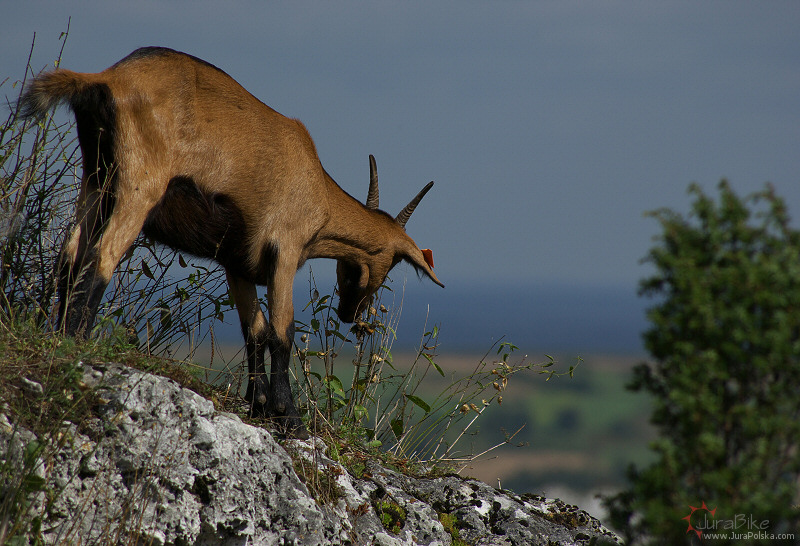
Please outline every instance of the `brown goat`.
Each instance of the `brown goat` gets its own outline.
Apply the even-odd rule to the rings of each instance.
[[[366,207],[341,189],[323,169],[309,133],[299,121],[282,116],[255,98],[223,71],[195,57],[165,48],[140,48],[105,71],[93,75],[58,69],[33,79],[21,100],[23,116],[41,116],[63,101],[74,111],[83,159],[83,175],[73,231],[63,247],[59,283],[59,326],[69,335],[84,337],[90,332],[101,298],[119,261],[140,233],[168,246],[221,264],[225,268],[231,296],[237,307],[247,351],[249,379],[246,397],[255,413],[276,418],[287,434],[307,435],[292,397],[288,369],[294,337],[292,288],[295,271],[309,258],[336,258],[340,301],[337,312],[343,321],[354,322],[394,265],[404,259],[439,285],[430,250],[421,250],[403,230],[408,217],[433,183],[428,184],[395,219],[378,209],[378,192],[374,158],[370,157],[370,189]],[[255,285],[267,285],[268,322],[259,306]],[[271,356],[271,375],[267,376],[264,363],[267,346]]]

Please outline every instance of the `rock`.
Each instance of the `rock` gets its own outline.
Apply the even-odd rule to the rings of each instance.
[[[22,391],[31,396],[38,396],[43,394],[43,388],[41,384],[37,382],[28,379],[23,376],[20,380]]]
[[[41,515],[40,541],[45,544],[77,543],[96,544],[127,542],[160,545],[271,545],[374,544],[392,546],[417,544],[450,546],[455,531],[468,544],[582,545],[604,540],[619,542],[613,534],[584,512],[558,501],[497,490],[480,482],[456,476],[415,479],[367,461],[364,477],[357,479],[326,455],[326,446],[318,439],[286,441],[284,450],[266,430],[243,423],[236,415],[216,411],[212,403],[171,380],[115,364],[83,367],[83,384],[93,389],[99,404],[88,422],[64,424],[56,438],[36,438],[32,432],[13,426],[7,416],[0,414],[0,459],[36,477],[26,492],[32,513]],[[330,481],[331,498],[315,500],[297,474],[287,449],[302,463]],[[29,446],[45,444],[50,448],[32,452]],[[3,475],[5,490],[14,487]],[[388,530],[381,516],[393,522]],[[446,530],[443,517],[454,523]]]

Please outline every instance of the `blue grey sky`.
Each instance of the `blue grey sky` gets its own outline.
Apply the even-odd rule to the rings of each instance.
[[[437,182],[407,226],[419,246],[433,248],[437,274],[444,283],[619,285],[634,285],[648,271],[640,263],[659,227],[642,212],[665,206],[687,212],[690,201],[685,189],[694,180],[713,194],[720,178],[727,177],[739,193],[751,193],[771,181],[796,218],[800,213],[800,2],[617,2],[416,2],[104,1],[54,2],[29,1],[4,4],[0,29],[0,74],[19,79],[35,31],[34,67],[43,68],[56,57],[59,36],[72,18],[62,66],[79,71],[99,72],[142,45],[162,45],[193,54],[222,68],[268,105],[307,124],[326,168],[347,192],[364,199],[368,182],[368,153],[377,156],[383,208],[396,213],[429,179]]]

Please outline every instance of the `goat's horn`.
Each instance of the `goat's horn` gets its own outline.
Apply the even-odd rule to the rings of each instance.
[[[371,153],[369,157],[370,171],[370,181],[368,195],[366,202],[366,207],[370,209],[378,209],[379,205],[379,194],[377,168],[374,156]]]
[[[403,227],[404,227],[416,207],[424,196],[431,188],[435,184],[431,180],[417,195],[395,218],[398,223]]]

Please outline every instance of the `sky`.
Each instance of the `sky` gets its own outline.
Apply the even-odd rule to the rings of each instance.
[[[324,167],[346,191],[364,200],[368,184],[368,154],[375,154],[381,180],[381,207],[394,214],[429,180],[437,182],[406,227],[420,247],[433,249],[437,275],[449,287],[631,287],[650,271],[641,263],[659,230],[656,222],[642,213],[662,207],[689,212],[688,184],[696,181],[711,195],[724,176],[740,194],[752,193],[771,181],[796,218],[800,211],[800,2],[571,2],[383,2],[118,2],[114,1],[44,2],[32,0],[5,4],[0,25],[0,78],[20,79],[35,32],[34,67],[43,68],[54,60],[71,16],[62,67],[84,72],[99,72],[142,45],[162,45],[189,53],[219,66],[261,100],[285,115],[302,119],[313,137]],[[417,282],[409,267],[410,288],[424,295],[440,288]],[[7,82],[0,93],[14,95]]]

